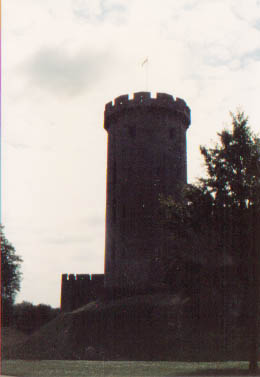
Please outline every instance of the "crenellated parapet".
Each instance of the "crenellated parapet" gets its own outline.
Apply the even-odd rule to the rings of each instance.
[[[186,131],[190,124],[190,110],[184,100],[165,93],[158,93],[153,98],[150,92],[136,92],[131,99],[128,94],[122,95],[106,104],[104,114],[104,127],[108,132],[107,157],[106,233],[105,250],[105,274],[94,275],[86,274],[62,274],[62,288],[61,307],[62,311],[71,311],[101,297],[111,297],[149,292],[156,287],[161,286],[163,279],[163,268],[160,261],[172,247],[172,235],[161,226],[159,195],[179,200],[183,186],[187,184],[187,158]]]
[[[62,274],[62,282],[73,281],[90,281],[91,279],[91,275],[89,274]]]
[[[84,305],[91,301],[95,300],[103,293],[104,287],[104,274],[62,274],[61,293],[61,311],[70,311],[74,310],[79,307]]]
[[[160,275],[157,262],[162,254],[167,252],[170,242],[166,236],[166,232],[160,225],[160,209],[159,196],[171,196],[176,199],[180,197],[182,188],[187,182],[186,131],[190,124],[190,110],[184,100],[165,93],[159,93],[153,98],[150,92],[136,92],[131,99],[128,95],[122,95],[106,105],[104,115],[104,126],[108,133],[107,160],[106,230],[105,257],[105,289],[127,289],[141,291],[148,289],[151,285],[151,275],[157,270],[157,281],[160,282]]]
[[[174,99],[173,96],[165,93],[157,93],[156,98],[152,98],[150,92],[138,92],[133,94],[133,99],[129,99],[129,94],[118,96],[120,97],[115,98],[114,103],[112,101],[106,104],[105,108],[104,119],[104,127],[107,131],[109,128],[111,118],[114,119],[117,117],[120,112],[125,111],[131,110],[142,107],[147,107],[151,109],[168,111],[179,115],[188,129],[190,122],[190,110],[186,103],[183,99],[178,98]]]

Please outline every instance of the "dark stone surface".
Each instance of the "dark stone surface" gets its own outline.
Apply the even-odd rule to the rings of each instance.
[[[182,99],[174,100],[172,96],[164,93],[158,93],[156,98],[152,98],[149,92],[134,93],[134,98],[129,100],[127,95],[121,96],[106,105],[104,126],[108,133],[107,186],[106,219],[105,279],[105,286],[108,288],[146,291],[153,284],[159,283],[163,277],[156,262],[167,250],[168,245],[167,236],[161,226],[159,219],[159,194],[177,196],[181,186],[187,182],[186,153],[186,131],[190,123],[190,110]]]
[[[104,293],[104,274],[88,275],[90,274],[80,274],[76,275],[72,274],[68,275],[63,273],[62,277],[61,296],[61,310],[65,312],[68,311],[72,311],[88,303],[97,299],[97,297],[101,297]]]
[[[177,98],[165,93],[157,93],[156,98],[152,98],[150,92],[137,92],[131,100],[128,95],[122,95],[106,105],[104,116],[104,127],[108,133],[107,170],[106,232],[105,259],[105,275],[68,275],[62,275],[61,310],[66,311],[72,310],[87,303],[100,295],[108,297],[128,296],[132,294],[154,293],[165,280],[165,277],[158,261],[165,255],[172,244],[169,240],[169,236],[160,224],[159,212],[160,208],[159,197],[171,195],[177,198],[181,187],[187,182],[186,131],[190,124],[190,110],[184,100]]]

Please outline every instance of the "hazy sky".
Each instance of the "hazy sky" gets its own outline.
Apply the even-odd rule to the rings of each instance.
[[[153,95],[159,90],[185,99],[191,109],[192,123],[187,135],[188,145],[188,175],[190,183],[204,172],[198,146],[216,140],[216,133],[230,124],[229,110],[235,111],[239,105],[248,114],[253,131],[260,132],[260,0],[27,0],[9,0],[2,2],[3,38],[3,52],[2,181],[2,219],[6,235],[24,261],[22,265],[23,278],[21,291],[17,298],[18,302],[25,300],[38,304],[42,303],[60,306],[60,274],[65,273],[102,273],[104,269],[104,254],[106,162],[106,132],[103,128],[103,113],[105,104],[117,96],[147,89],[145,68],[141,68],[142,61],[149,56],[148,89]]]

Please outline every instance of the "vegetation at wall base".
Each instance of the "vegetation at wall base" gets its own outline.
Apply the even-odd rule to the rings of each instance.
[[[194,296],[194,291],[199,291],[198,295],[203,306],[209,304],[208,296],[214,296],[216,315],[223,320],[222,327],[228,331],[234,322],[247,326],[247,333],[246,337],[250,345],[250,370],[254,372],[257,368],[258,336],[260,253],[260,240],[259,236],[260,218],[260,150],[259,139],[253,134],[248,125],[248,121],[243,112],[238,111],[236,115],[232,114],[232,131],[224,130],[218,134],[221,143],[211,148],[201,147],[201,152],[204,158],[207,172],[207,178],[199,179],[197,185],[190,185],[184,188],[182,200],[177,202],[172,198],[161,198],[161,202],[165,211],[164,222],[166,227],[172,229],[173,239],[173,253],[165,258],[165,264],[169,280],[173,287],[178,281],[178,274],[186,283],[185,289],[188,295]]]

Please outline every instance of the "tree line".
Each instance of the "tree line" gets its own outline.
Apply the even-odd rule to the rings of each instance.
[[[16,252],[14,246],[6,239],[2,225],[0,228],[1,252],[1,326],[11,326],[27,334],[31,334],[32,333],[51,320],[59,313],[59,309],[55,309],[48,305],[43,304],[35,305],[25,301],[15,305],[15,298],[20,289],[22,276],[21,269],[22,259]]]

